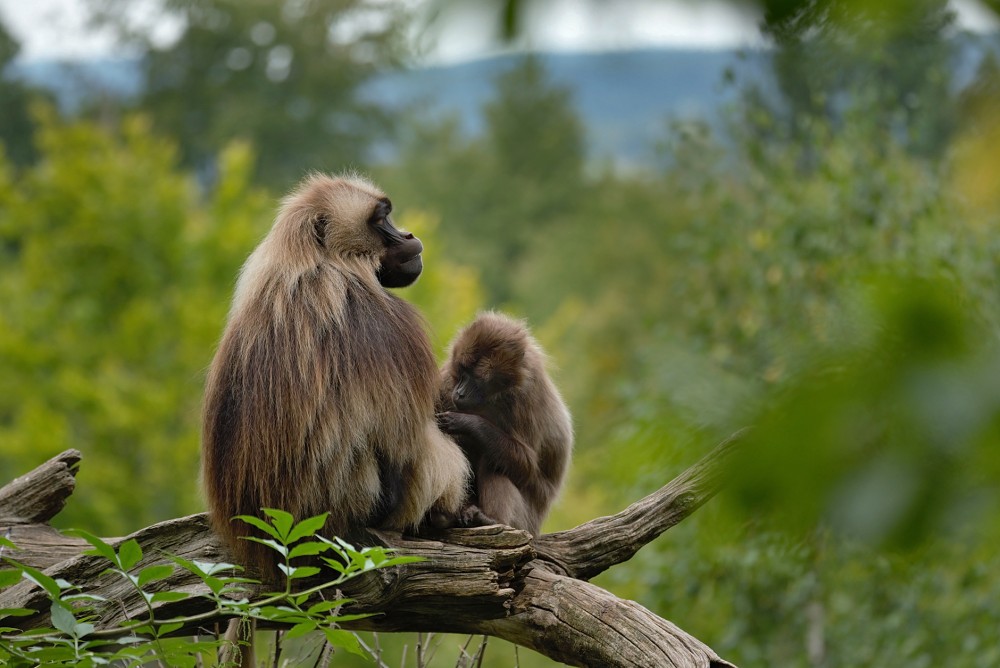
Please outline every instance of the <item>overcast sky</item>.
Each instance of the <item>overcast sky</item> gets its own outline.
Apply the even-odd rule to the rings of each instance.
[[[712,48],[729,48],[762,43],[757,28],[758,17],[747,7],[719,1],[619,0],[615,2],[589,2],[578,0],[547,0],[539,3],[527,3],[527,29],[520,39],[524,43],[537,49],[571,51],[673,46]],[[109,36],[86,29],[84,5],[81,0],[0,0],[0,12],[5,23],[22,44],[21,57],[27,59],[96,57],[116,54]],[[489,54],[494,47],[495,21],[481,12],[479,3],[457,3],[449,21],[439,24],[428,47],[428,61],[437,63],[461,61]],[[993,16],[974,0],[953,0],[960,27],[980,31],[998,28]],[[177,27],[160,23],[157,27],[161,40],[169,40]],[[145,4],[139,0],[133,6],[140,8]],[[407,0],[412,4],[422,0]]]

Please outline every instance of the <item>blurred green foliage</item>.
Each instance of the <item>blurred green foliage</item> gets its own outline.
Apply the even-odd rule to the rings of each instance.
[[[409,227],[425,241],[427,271],[405,295],[424,311],[438,350],[479,307],[501,307],[527,317],[553,360],[553,373],[575,414],[578,444],[570,482],[547,527],[556,530],[611,512],[660,486],[739,426],[754,425],[729,492],[599,581],[680,624],[738,664],[796,666],[976,666],[997,664],[996,628],[1000,620],[997,493],[1000,480],[1000,274],[1000,66],[988,56],[964,91],[955,89],[951,17],[944,3],[766,2],[765,25],[776,41],[773,85],[736,81],[744,92],[721,128],[692,120],[665,125],[658,168],[613,171],[587,162],[571,92],[556,85],[530,56],[498,79],[481,136],[464,136],[455,120],[404,114],[392,119],[401,144],[395,162],[371,166]],[[111,534],[201,508],[196,484],[201,377],[220,333],[237,268],[267,227],[276,198],[298,171],[358,159],[371,136],[362,131],[334,151],[280,134],[302,130],[269,116],[272,96],[295,96],[257,69],[236,75],[218,93],[203,92],[210,63],[225,62],[260,22],[278,21],[270,7],[218,3],[232,18],[150,55],[157,68],[177,68],[173,102],[147,96],[143,114],[109,127],[35,111],[37,162],[0,164],[0,464],[14,476],[67,446],[85,450],[79,488],[60,521]],[[333,113],[359,114],[348,93],[366,71],[359,66],[325,103]],[[295,63],[323,61],[325,41],[295,43]],[[512,665],[513,649],[495,642],[484,665]],[[211,127],[182,119],[211,100]],[[324,90],[310,74],[295,91],[312,96]],[[383,636],[387,658],[398,664],[402,645]],[[452,665],[457,652],[443,648],[434,665]],[[504,17],[516,25],[518,2],[506,2]],[[521,666],[550,664],[522,650]],[[191,171],[208,159],[217,174]]]
[[[960,48],[951,38],[950,29],[955,15],[947,0],[913,0],[885,2],[813,1],[801,2],[765,2],[763,30],[778,46],[773,63],[782,109],[775,114],[793,134],[801,123],[819,118],[840,122],[851,98],[864,98],[869,121],[893,130],[909,149],[931,155],[944,149],[954,120],[952,106],[938,103],[949,94],[956,51]]]
[[[220,184],[209,200],[200,202],[193,177],[178,169],[175,145],[153,135],[142,119],[130,119],[113,133],[84,122],[62,123],[49,109],[38,109],[40,162],[22,171],[5,170],[0,199],[0,237],[6,255],[0,285],[0,308],[5,326],[0,333],[0,356],[4,361],[0,405],[3,470],[14,471],[68,447],[80,448],[89,462],[80,472],[80,491],[61,521],[111,534],[198,509],[197,468],[201,375],[210,358],[235,272],[268,219],[271,202],[247,184],[253,158],[246,146],[233,146],[220,157]]]

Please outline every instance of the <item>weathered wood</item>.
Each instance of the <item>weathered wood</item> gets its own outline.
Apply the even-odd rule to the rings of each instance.
[[[741,431],[725,440],[701,460],[663,487],[631,505],[616,515],[598,518],[568,530],[542,535],[535,540],[534,545],[539,557],[552,565],[553,570],[577,579],[588,580],[611,567],[628,560],[644,546],[697,510],[721,489],[727,460],[746,431]]]
[[[0,556],[10,557],[22,563],[41,569],[45,569],[73,557],[90,548],[89,544],[82,539],[67,536],[45,524],[13,524],[5,526],[0,522],[0,534],[15,543],[17,549],[9,550],[0,549]]]
[[[61,511],[69,497],[75,489],[75,473],[82,454],[77,450],[71,448],[46,462],[29,473],[17,478],[0,488],[0,526],[18,524],[45,523]]]
[[[375,616],[345,624],[346,628],[388,631],[429,631],[488,634],[531,648],[566,664],[582,666],[642,666],[715,667],[731,666],[701,642],[634,602],[625,601],[583,580],[631,557],[640,547],[674,525],[711,497],[721,485],[720,469],[734,443],[729,440],[668,485],[616,515],[532,540],[528,533],[498,526],[451,530],[417,538],[386,531],[372,531],[372,540],[407,555],[422,556],[425,561],[374,571],[345,583],[340,592],[357,602],[344,612],[372,612]],[[80,539],[66,537],[44,524],[51,515],[33,511],[19,499],[13,502],[7,486],[0,490],[0,517],[46,517],[38,523],[10,522],[6,528],[22,549],[13,557],[108,599],[96,623],[98,633],[114,633],[121,621],[144,617],[145,602],[122,577],[104,572],[108,563],[100,557],[81,555]],[[210,529],[204,513],[155,524],[125,538],[109,540],[114,546],[131,537],[142,546],[144,557],[134,570],[166,561],[166,554],[208,562],[233,561]],[[147,589],[189,592],[193,597],[157,607],[158,618],[202,616],[176,633],[194,633],[220,622],[199,578],[179,568],[172,576]],[[25,629],[49,625],[47,596],[37,586],[25,581],[0,592],[0,607],[38,609],[38,615],[4,621]],[[62,460],[69,471],[79,458],[78,453],[55,459],[16,481],[20,489],[65,489],[64,470],[50,464]],[[37,504],[51,508],[51,503],[38,499]],[[48,476],[63,481],[42,482]]]
[[[525,589],[516,600],[514,615],[484,623],[483,631],[537,651],[551,658],[571,665],[601,667],[607,666],[699,668],[731,666],[706,645],[635,602],[623,600],[590,583],[552,573],[540,568],[531,571],[525,578]]]

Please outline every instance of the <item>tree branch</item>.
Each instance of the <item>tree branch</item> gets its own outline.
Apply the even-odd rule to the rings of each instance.
[[[51,459],[29,473],[15,479],[0,489],[0,525],[43,523],[47,522],[62,510],[67,500],[74,490],[76,470],[82,454],[77,450],[70,449]]]
[[[554,570],[574,578],[588,580],[611,567],[628,560],[644,546],[687,517],[709,500],[722,488],[726,462],[746,433],[743,429],[724,441],[701,460],[663,487],[631,505],[616,515],[598,518],[568,530],[542,535],[535,540],[534,545],[539,557],[551,564]]]
[[[634,555],[637,550],[708,500],[721,487],[721,468],[736,440],[730,439],[665,487],[614,516],[588,522],[572,530],[531,538],[527,533],[500,526],[457,529],[419,538],[386,531],[371,531],[371,541],[426,560],[371,572],[347,582],[340,591],[356,601],[344,612],[368,612],[376,615],[344,624],[345,628],[384,631],[429,631],[492,635],[530,648],[559,661],[578,666],[731,666],[698,640],[634,602],[622,600],[584,580]],[[109,600],[96,623],[98,632],[116,629],[123,620],[144,616],[145,602],[120,576],[104,572],[108,563],[99,557],[82,554],[81,540],[64,536],[47,525],[53,503],[32,492],[39,509],[32,509],[16,491],[48,489],[60,496],[59,509],[73,488],[65,479],[80,455],[70,450],[0,490],[0,519],[0,530],[21,548],[9,556],[29,565],[46,569],[47,575],[69,581]],[[233,561],[210,529],[204,513],[158,523],[124,538],[107,541],[114,545],[133,537],[143,549],[144,559],[133,569],[134,573],[171,555],[207,562]],[[157,618],[202,616],[176,634],[196,634],[220,621],[200,579],[179,568],[173,575],[155,584],[153,590],[183,591],[193,595],[186,600],[157,606]],[[37,615],[3,621],[24,629],[50,625],[47,594],[26,580],[0,592],[0,608],[27,608],[40,611]],[[44,518],[32,524],[24,518]]]
[[[483,624],[483,632],[535,650],[553,659],[570,665],[597,666],[626,666],[640,668],[655,666],[733,668],[732,664],[719,658],[714,651],[670,622],[659,617],[637,603],[621,599],[592,584],[536,568],[525,577],[525,588],[515,603],[515,615]]]

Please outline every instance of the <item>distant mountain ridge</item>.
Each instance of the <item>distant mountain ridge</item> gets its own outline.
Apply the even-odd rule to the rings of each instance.
[[[670,49],[592,53],[543,53],[538,55],[553,83],[570,90],[574,106],[587,130],[589,155],[593,158],[646,158],[650,142],[665,135],[669,116],[703,117],[713,115],[724,102],[734,99],[734,90],[723,85],[724,74],[729,69],[760,73],[765,57],[759,53],[742,57],[735,51],[722,51]],[[457,65],[383,74],[371,81],[362,92],[365,97],[390,108],[411,104],[423,104],[429,111],[456,114],[467,132],[474,134],[482,129],[481,107],[494,95],[494,79],[513,65],[520,56],[496,57]]]
[[[666,135],[668,118],[717,119],[720,108],[736,99],[736,87],[724,83],[728,71],[741,83],[750,80],[765,81],[768,75],[768,51],[669,49],[648,50],[537,54],[553,82],[570,90],[574,105],[586,129],[589,155],[592,160],[612,159],[617,162],[645,162],[653,157],[651,146]],[[477,134],[483,126],[481,107],[493,97],[495,77],[514,65],[521,56],[514,54],[450,65],[386,72],[375,75],[361,90],[362,97],[392,110],[416,105],[432,114],[456,115],[466,133]],[[63,107],[71,110],[92,97],[126,98],[140,94],[143,83],[139,60],[96,60],[65,63],[50,61],[15,62],[4,75],[52,90]],[[1000,52],[1000,37],[990,36],[964,40],[956,74],[960,84],[969,82],[985,50]]]
[[[741,59],[737,52],[667,49],[618,52],[573,53],[538,53],[553,82],[570,89],[575,107],[587,130],[589,152],[592,157],[643,158],[654,138],[664,135],[668,116],[708,116],[734,95],[721,84],[727,68],[747,67],[749,62],[762,58]],[[476,134],[482,129],[481,107],[494,95],[494,79],[515,64],[519,55],[505,55],[458,64],[388,72],[375,75],[361,90],[362,97],[392,110],[417,105],[429,113],[456,115],[467,133]],[[129,98],[140,93],[143,83],[139,60],[89,60],[71,63],[48,61],[15,62],[7,75],[53,91],[62,107],[70,110],[95,97]]]

